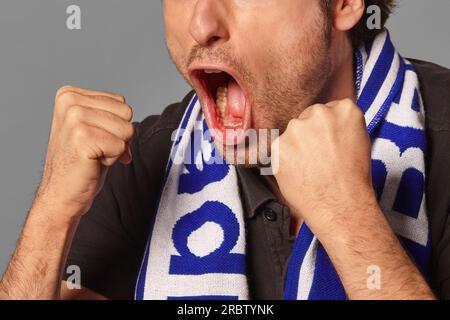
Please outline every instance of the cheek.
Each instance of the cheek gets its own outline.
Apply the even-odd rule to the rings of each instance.
[[[189,24],[190,26],[189,14],[186,13],[191,11],[187,6],[191,1],[165,0],[164,3],[164,16],[165,28],[166,42],[169,52],[177,67],[183,66],[183,61],[187,56],[192,45],[192,41],[189,32]]]
[[[167,47],[169,55],[173,63],[178,71],[183,77],[187,83],[191,86],[193,86],[193,85],[190,80],[188,75],[187,64],[187,58],[189,54],[189,52],[184,50],[183,49],[179,42],[175,41],[171,42],[168,38],[167,40]]]
[[[265,14],[263,19],[262,17],[249,15],[244,19],[239,20],[239,23],[233,31],[233,39],[238,42],[233,46],[238,56],[246,65],[253,75],[255,79],[263,79],[271,73],[276,72],[280,67],[287,68],[290,62],[285,60],[288,55],[292,58],[296,51],[304,45],[308,46],[308,37],[315,22],[313,17],[307,15],[298,9],[299,13],[273,12],[269,14]],[[301,56],[296,57],[301,60]]]

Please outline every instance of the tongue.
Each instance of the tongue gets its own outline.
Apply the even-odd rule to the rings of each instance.
[[[241,88],[233,78],[228,85],[228,92],[227,97],[228,111],[230,115],[236,118],[244,118],[245,108],[245,97],[243,92]]]

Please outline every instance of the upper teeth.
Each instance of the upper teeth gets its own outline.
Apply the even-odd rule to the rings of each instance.
[[[213,69],[205,69],[204,72],[208,74],[222,73],[222,71]]]

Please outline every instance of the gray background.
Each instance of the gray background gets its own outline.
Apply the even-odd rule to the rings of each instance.
[[[55,0],[2,0],[0,8],[0,149],[1,155],[0,178],[0,275],[4,269],[14,248],[40,178],[50,125],[54,94],[57,88],[65,84],[118,92],[126,96],[135,111],[135,120],[141,120],[147,115],[160,112],[168,103],[179,100],[187,91],[187,86],[171,64],[165,49],[161,8],[161,2],[156,0],[75,0],[71,1]],[[392,36],[400,52],[406,56],[426,59],[450,67],[450,19],[450,0],[403,0],[389,23]],[[66,27],[66,9],[69,4],[78,4],[82,11],[82,31],[69,31]]]

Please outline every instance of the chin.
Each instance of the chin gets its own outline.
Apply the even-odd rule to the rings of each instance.
[[[255,144],[247,133],[240,144],[228,144],[215,140],[215,144],[223,158],[228,164],[246,168],[267,167],[271,164],[271,139],[260,139],[260,137],[253,141],[260,141],[260,142]],[[262,141],[268,141],[268,143],[260,143]]]

